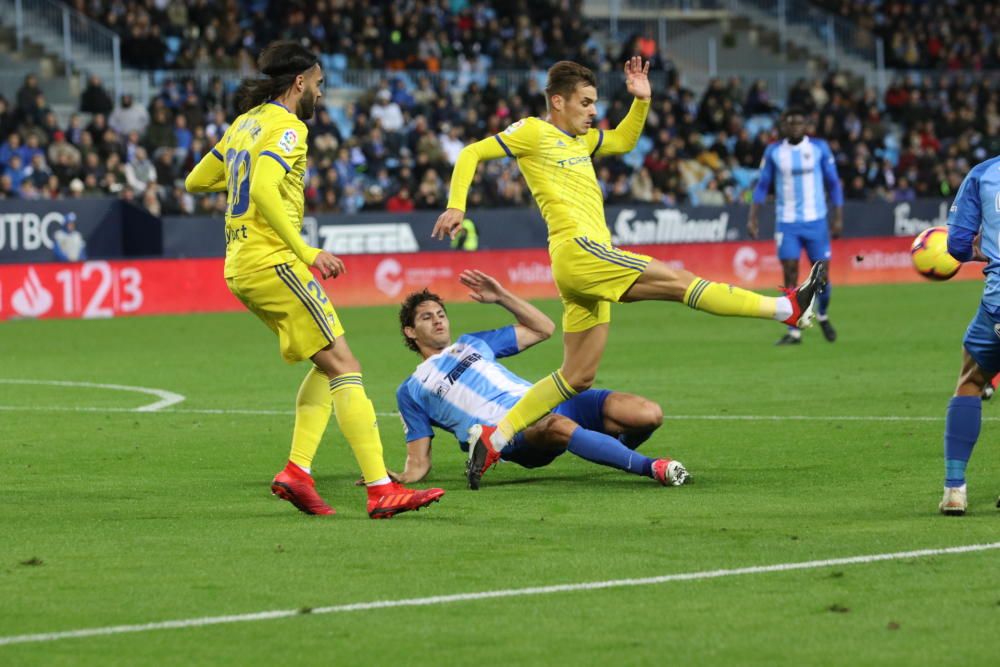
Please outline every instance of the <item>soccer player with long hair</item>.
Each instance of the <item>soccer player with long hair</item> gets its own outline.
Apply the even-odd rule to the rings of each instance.
[[[613,247],[604,215],[603,198],[591,160],[602,154],[622,154],[633,150],[639,138],[651,103],[649,64],[634,56],[624,66],[627,91],[635,97],[628,114],[614,130],[605,131],[594,127],[598,94],[596,77],[586,66],[564,60],[550,67],[545,91],[549,114],[548,120],[531,117],[515,122],[503,132],[464,147],[454,168],[448,208],[438,219],[432,233],[437,239],[458,233],[463,219],[468,190],[480,161],[509,157],[515,158],[548,226],[552,273],[563,302],[564,359],[561,367],[533,385],[495,426],[475,425],[469,436],[470,448],[469,485],[477,487],[481,473],[499,457],[499,453],[519,432],[592,385],[607,341],[611,303],[651,300],[678,301],[690,307],[718,315],[771,319],[800,327],[810,325],[816,293],[824,283],[822,265],[816,264],[805,282],[780,297],[768,297],[733,286],[703,279],[684,269],[676,269],[653,258]]]
[[[401,512],[418,509],[438,500],[444,493],[442,489],[410,490],[392,481],[386,473],[374,408],[364,389],[360,365],[347,344],[342,324],[321,284],[308,269],[314,267],[323,279],[335,278],[346,270],[342,261],[328,252],[307,246],[300,234],[304,205],[303,180],[307,162],[307,121],[322,99],[323,72],[315,54],[294,41],[272,42],[261,54],[257,65],[264,77],[244,81],[235,95],[238,115],[217,145],[199,162],[185,181],[189,192],[227,192],[225,278],[231,292],[278,337],[281,355],[289,364],[307,359],[313,363],[300,387],[296,402],[296,416],[288,465],[272,479],[271,491],[307,514],[334,514],[334,510],[318,495],[311,472],[313,460],[332,411],[361,468],[368,492],[367,512],[371,518],[389,518]]]

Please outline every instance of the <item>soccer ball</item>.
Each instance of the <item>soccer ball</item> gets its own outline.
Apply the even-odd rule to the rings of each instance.
[[[916,271],[925,277],[932,280],[947,280],[954,276],[961,266],[960,262],[947,253],[947,228],[943,226],[936,226],[925,230],[916,237],[911,246],[911,260]]]

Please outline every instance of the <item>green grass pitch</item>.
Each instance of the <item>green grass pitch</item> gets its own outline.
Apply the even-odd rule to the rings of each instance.
[[[962,334],[978,303],[980,283],[835,288],[832,315],[842,338],[832,346],[811,330],[799,348],[774,348],[782,328],[766,322],[717,319],[671,303],[618,306],[597,385],[644,394],[662,403],[668,420],[642,451],[683,460],[695,483],[675,489],[566,456],[535,472],[508,465],[488,473],[478,493],[463,489],[463,460],[450,437],[438,437],[430,482],[449,490],[440,504],[384,522],[367,519],[356,466],[333,421],[315,463],[318,488],[339,511],[336,517],[307,517],[269,495],[269,482],[287,456],[295,391],[307,367],[282,364],[273,335],[247,314],[76,321],[17,321],[0,324],[0,380],[66,381],[151,387],[181,394],[187,400],[160,413],[129,411],[157,399],[126,391],[70,386],[0,383],[0,665],[328,664],[483,665],[848,665],[995,664],[1000,651],[1000,550],[620,587],[357,611],[4,645],[2,637],[345,604],[700,572],[997,542],[1000,536],[999,405],[985,404],[983,434],[970,466],[970,513],[961,519],[939,516],[943,414],[957,375]],[[393,308],[343,309],[342,313],[377,411],[392,412],[395,388],[418,361],[400,342]],[[450,309],[454,333],[506,324],[509,316],[495,305],[455,304]],[[533,380],[559,365],[561,345],[554,339],[509,362],[515,371]],[[389,467],[403,462],[402,427],[397,417],[380,418]],[[540,306],[557,318],[557,302]]]

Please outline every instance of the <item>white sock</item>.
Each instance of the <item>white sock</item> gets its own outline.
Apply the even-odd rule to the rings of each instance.
[[[302,466],[293,462],[294,465],[304,471],[306,474],[311,475],[311,468]]]
[[[373,487],[388,484],[392,481],[388,476],[376,480],[365,484],[368,487]]]
[[[776,298],[776,311],[774,317],[775,320],[780,321],[786,320],[791,317],[794,311],[790,298],[786,296],[782,296]]]
[[[504,448],[510,441],[503,435],[499,429],[496,429],[489,439],[490,444],[497,453]]]
[[[789,327],[788,334],[794,338],[798,339],[801,338],[801,330],[795,327]]]
[[[817,314],[817,321],[822,322],[824,322],[828,320],[828,315],[826,314]]]

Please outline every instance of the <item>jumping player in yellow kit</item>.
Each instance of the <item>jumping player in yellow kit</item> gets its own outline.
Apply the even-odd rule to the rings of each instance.
[[[432,233],[437,239],[456,234],[464,217],[467,194],[479,161],[510,157],[516,160],[548,226],[552,273],[563,302],[564,359],[562,367],[533,385],[495,426],[475,425],[469,430],[470,455],[467,469],[470,488],[478,488],[482,473],[500,458],[499,452],[518,433],[560,404],[592,386],[608,337],[611,303],[650,300],[680,301],[692,308],[719,315],[772,319],[801,327],[811,324],[816,294],[826,281],[821,263],[814,265],[807,280],[781,297],[768,297],[726,284],[709,281],[649,257],[613,247],[604,216],[603,199],[591,161],[601,154],[623,154],[635,148],[650,106],[651,88],[648,76],[649,65],[636,56],[624,65],[627,89],[635,98],[627,115],[613,131],[593,128],[597,102],[596,76],[584,66],[564,60],[550,67],[545,91],[549,114],[548,119],[528,118],[517,121],[500,133],[464,147],[454,168],[447,210],[438,219]]]
[[[235,96],[238,116],[215,147],[205,155],[185,180],[189,192],[227,192],[225,278],[231,292],[278,336],[281,355],[289,363],[310,359],[313,363],[297,394],[295,424],[289,461],[272,482],[271,491],[307,514],[335,514],[316,491],[310,468],[332,411],[360,466],[368,492],[367,512],[371,518],[386,518],[436,502],[444,493],[442,489],[410,490],[390,480],[385,468],[374,409],[364,390],[360,365],[349,349],[341,322],[322,286],[307,267],[314,267],[324,279],[334,278],[346,270],[342,261],[328,252],[307,246],[300,234],[304,206],[303,177],[306,167],[307,121],[322,98],[323,72],[314,54],[295,42],[275,42],[262,51],[258,68],[267,78],[245,80]]]

